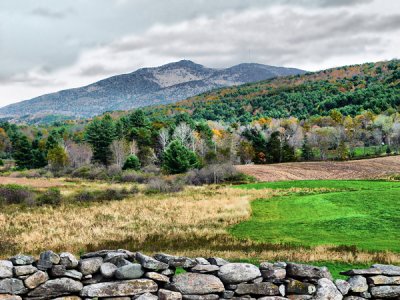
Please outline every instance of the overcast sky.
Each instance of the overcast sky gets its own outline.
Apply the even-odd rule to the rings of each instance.
[[[254,62],[279,66],[295,67],[307,70],[317,70],[342,65],[399,58],[400,40],[400,0],[215,0],[74,0],[66,1],[44,0],[0,0],[0,106],[67,88],[82,86],[116,74],[131,72],[141,67],[155,66],[183,59],[188,59],[210,67],[226,67],[245,62]]]

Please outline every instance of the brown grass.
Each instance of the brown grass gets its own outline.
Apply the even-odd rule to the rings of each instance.
[[[328,161],[324,162],[301,162],[277,164],[265,165],[247,165],[237,166],[239,171],[252,176],[261,181],[303,180],[324,179],[369,179],[380,178],[400,173],[400,156],[386,157],[351,161],[339,162]]]
[[[0,213],[0,257],[5,257],[19,252],[37,254],[46,249],[52,249],[56,251],[69,251],[74,253],[109,248],[125,248],[133,251],[140,250],[148,253],[163,252],[192,256],[212,256],[217,255],[227,258],[239,259],[252,258],[271,260],[309,261],[332,260],[351,262],[400,262],[400,254],[386,253],[369,253],[323,246],[314,248],[296,248],[286,245],[274,245],[233,238],[227,231],[228,227],[249,218],[251,213],[249,202],[253,199],[272,196],[277,191],[267,190],[240,190],[227,187],[200,187],[190,188],[177,194],[157,195],[145,195],[141,194],[125,200],[82,205],[66,204],[56,208],[49,207],[33,208],[8,207]],[[87,184],[92,185],[92,183],[80,183],[77,187]]]

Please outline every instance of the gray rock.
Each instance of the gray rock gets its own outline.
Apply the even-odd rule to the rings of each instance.
[[[25,286],[30,289],[34,289],[41,284],[46,282],[49,278],[47,273],[39,270],[35,273],[31,275],[27,278],[24,281]]]
[[[279,284],[278,290],[279,288],[279,292],[281,296],[285,296],[286,294],[286,286],[282,284],[280,286]]]
[[[10,258],[10,260],[13,264],[13,265],[17,266],[22,265],[29,265],[35,262],[35,259],[31,256],[20,254],[15,256],[14,256]]]
[[[35,289],[28,293],[28,297],[41,297],[46,296],[47,298],[42,299],[47,299],[51,297],[57,297],[77,293],[81,291],[83,287],[82,283],[69,278],[60,278],[56,279],[50,280],[39,286]]]
[[[228,284],[224,287],[226,287],[226,289],[231,290],[236,290],[238,286],[237,284]]]
[[[310,295],[316,292],[316,288],[313,284],[307,283],[292,279],[289,279],[287,284],[286,287],[286,294],[291,294],[306,295]]]
[[[396,276],[400,276],[400,266],[388,265],[379,264],[375,264],[371,267],[376,268],[382,271],[381,275]]]
[[[286,268],[287,276],[290,277],[306,279],[317,279],[326,278],[330,280],[333,280],[332,276],[329,271],[326,267],[318,267],[309,265],[292,263],[288,263]]]
[[[38,269],[35,267],[31,265],[24,265],[22,266],[15,266],[14,268],[14,272],[15,276],[22,276],[29,275],[35,273]]]
[[[341,293],[343,295],[347,295],[350,289],[350,284],[346,281],[341,279],[337,279],[336,281],[335,279],[335,284],[337,288]]]
[[[67,277],[77,280],[81,280],[83,276],[83,274],[76,270],[66,270],[66,272],[64,274],[65,277]]]
[[[354,269],[343,272],[340,272],[341,275],[352,276],[358,275],[369,276],[374,275],[378,275],[382,274],[382,271],[380,269],[376,268],[371,268],[367,269]]]
[[[263,282],[263,278],[262,277],[258,277],[250,281],[248,282],[250,283],[259,283]]]
[[[153,281],[148,279],[135,279],[133,280],[122,281],[114,282],[109,282],[99,283],[91,285],[85,286],[82,290],[80,294],[81,297],[110,297],[129,296],[133,296],[141,294],[148,292],[150,293],[157,292],[158,288],[157,284]]]
[[[83,284],[86,285],[96,284],[104,281],[104,278],[102,274],[97,273],[97,274],[92,275],[91,277],[83,280],[82,281]]]
[[[66,272],[66,266],[62,265],[53,265],[51,269],[50,270],[50,275],[53,277],[63,277]]]
[[[155,270],[155,271],[168,269],[169,266],[168,263],[162,262],[155,259],[149,256],[143,254],[139,252],[137,252],[136,255],[136,260],[145,268],[151,270]]]
[[[207,259],[209,263],[213,265],[222,266],[229,263],[229,262],[221,258],[217,257],[211,257]]]
[[[94,252],[90,252],[85,254],[81,256],[81,259],[91,258],[96,257],[100,257],[104,258],[108,255],[113,254],[126,254],[130,259],[134,259],[135,257],[135,253],[133,253],[127,250],[121,249],[117,250],[102,250]]]
[[[343,299],[345,300],[364,300],[366,299],[361,297],[355,296],[348,296]]]
[[[167,269],[162,271],[161,274],[167,276],[171,276],[175,274],[175,271],[173,269],[169,268]]]
[[[199,264],[190,269],[192,271],[190,272],[201,273],[210,273],[214,272],[219,271],[220,267],[215,265],[208,264],[208,265],[203,264]]]
[[[147,292],[143,294],[134,298],[136,300],[158,300],[158,296],[154,295],[150,293]]]
[[[11,261],[5,260],[0,260],[0,279],[9,278],[13,276],[13,264]]]
[[[286,278],[286,269],[281,267],[278,267],[275,265],[264,263],[263,262],[260,266],[260,268],[262,276],[265,280],[272,281],[280,281]]]
[[[280,268],[284,268],[284,270],[287,266],[287,263],[285,262],[276,262],[272,265],[274,265],[274,267]]]
[[[230,299],[233,298],[233,297],[235,293],[234,291],[229,290],[225,290],[223,294],[222,298],[226,299]]]
[[[101,274],[106,278],[111,278],[113,277],[115,273],[118,268],[117,266],[111,263],[106,262],[101,265],[100,270]]]
[[[108,262],[113,264],[117,266],[117,267],[121,267],[133,263],[124,258],[119,256],[115,256],[115,257],[107,261]]]
[[[360,296],[366,299],[371,299],[372,297],[372,295],[367,291],[365,292],[360,293]]]
[[[400,285],[400,276],[395,276],[391,277],[380,275],[376,275],[378,276],[374,276],[367,278],[367,280],[368,282],[374,285]]]
[[[368,290],[368,286],[366,278],[362,276],[358,275],[357,275],[348,279],[348,281],[350,285],[350,289],[352,292],[359,293],[364,292]]]
[[[51,300],[80,300],[82,299],[78,296],[61,296],[63,297],[58,297]]]
[[[169,255],[162,253],[154,255],[154,258],[159,261],[163,262],[169,265],[169,266],[176,267],[189,268],[193,267],[197,264],[196,261],[186,257],[182,257]]]
[[[272,269],[274,265],[272,263],[268,262],[261,262],[259,268],[261,270],[268,270]]]
[[[146,272],[145,275],[145,277],[153,280],[157,282],[166,283],[168,283],[170,281],[169,277],[156,272]]]
[[[8,294],[5,294],[1,295],[0,293],[0,300],[22,300],[22,298],[20,296]]]
[[[287,298],[290,300],[309,300],[313,299],[313,296],[309,295],[287,295]]]
[[[343,296],[341,292],[340,292],[332,281],[326,278],[323,278],[318,280],[318,282],[316,294],[314,297],[315,300],[342,300]]]
[[[258,300],[285,300],[289,299],[284,297],[278,296],[268,296],[264,297],[258,298]]]
[[[58,255],[52,251],[49,250],[49,251],[42,252],[40,255],[39,261],[37,263],[37,268],[40,270],[46,271],[47,269],[51,269],[53,265],[57,265],[60,261],[60,259],[59,255]]]
[[[396,298],[396,299],[400,298],[400,286],[377,286],[371,288],[371,293],[374,298]]]
[[[13,294],[18,295],[27,293],[28,291],[24,285],[22,280],[13,278],[5,278],[7,279],[0,280],[0,294]]]
[[[112,260],[119,259],[124,259],[128,260],[130,259],[132,260],[128,254],[124,252],[110,252],[104,256],[104,262],[111,262]]]
[[[178,292],[175,292],[163,289],[160,289],[158,292],[158,296],[159,300],[181,300],[182,298],[182,294]]]
[[[249,294],[256,295],[271,296],[280,295],[280,294],[278,286],[274,285],[273,283],[267,282],[262,282],[260,283],[248,284],[242,283],[238,285],[238,287],[235,292],[239,295],[244,295]]]
[[[240,283],[249,281],[261,276],[260,270],[255,266],[251,264],[243,263],[230,263],[224,265],[220,267],[220,269],[218,273],[218,277],[225,283],[229,284],[233,283]]]
[[[73,254],[66,252],[64,252],[60,254],[60,264],[65,266],[68,269],[73,269],[77,267],[79,263],[75,256]]]
[[[190,273],[183,273],[185,274],[175,275],[172,279],[171,288],[175,291],[177,291],[185,295],[202,295],[206,294],[219,293],[224,291],[224,285],[218,277],[211,275],[206,274]]]
[[[93,258],[88,258],[80,260],[79,265],[79,271],[84,275],[88,275],[96,273],[100,268],[103,262],[103,258],[99,257],[91,257]]]
[[[124,280],[133,279],[137,279],[143,276],[144,272],[141,265],[139,264],[135,264],[131,263],[131,264],[123,266],[119,268],[115,271],[115,276],[117,279]]]
[[[218,300],[219,298],[219,296],[215,294],[210,294],[206,295],[182,295],[183,299],[184,300]]]
[[[210,265],[210,261],[209,263],[205,258],[201,257],[196,257],[198,258],[195,258],[196,263],[202,265]]]

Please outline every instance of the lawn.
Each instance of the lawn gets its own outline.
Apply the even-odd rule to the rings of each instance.
[[[347,181],[322,180],[318,181],[304,181],[278,182],[244,185],[244,189],[260,189],[265,188],[294,191],[287,196],[275,197],[267,199],[259,199],[252,202],[252,217],[248,220],[233,226],[230,230],[235,237],[242,238],[249,238],[254,241],[307,246],[331,245],[338,246],[354,246],[359,249],[370,251],[387,251],[400,252],[400,182],[370,181]],[[302,193],[298,190],[304,189],[307,191]],[[310,194],[310,189],[315,190]]]

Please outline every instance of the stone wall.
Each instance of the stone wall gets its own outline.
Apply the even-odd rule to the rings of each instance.
[[[195,258],[179,257],[163,254],[157,254],[151,257],[138,252],[134,253],[124,250],[109,251],[105,250],[83,255],[79,260],[69,253],[57,254],[51,251],[42,252],[38,260],[26,255],[18,255],[6,260],[0,260],[0,300],[27,299],[55,299],[76,300],[81,299],[158,300],[193,300],[246,299],[277,300],[291,299],[295,300],[322,299],[332,300],[391,299],[400,299],[400,267],[388,265],[373,265],[370,269],[346,271],[342,274],[349,276],[348,280],[333,280],[328,268],[292,263],[261,263],[259,267],[245,263],[230,263],[220,258]],[[185,269],[186,273],[174,274],[178,267]]]

